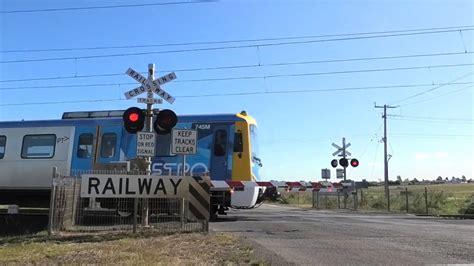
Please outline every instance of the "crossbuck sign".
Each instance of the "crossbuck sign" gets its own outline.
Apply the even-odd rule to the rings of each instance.
[[[138,87],[124,93],[126,99],[130,99],[148,91],[151,91],[155,93],[166,101],[171,104],[175,101],[175,98],[162,89],[160,86],[173,80],[177,78],[175,73],[173,72],[159,78],[152,80],[146,78],[136,71],[130,68],[125,73],[143,85]],[[153,101],[153,98],[147,101]]]

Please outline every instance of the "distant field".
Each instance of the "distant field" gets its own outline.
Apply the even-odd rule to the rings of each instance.
[[[424,192],[424,188],[427,187],[428,190],[435,190],[455,193],[461,195],[469,195],[474,193],[474,183],[465,183],[463,184],[443,184],[423,185],[419,185],[397,186],[390,186],[390,190],[405,190],[405,187],[407,187],[409,191]],[[379,192],[383,193],[385,187],[381,186],[376,187],[369,187],[369,192]]]
[[[428,214],[457,214],[461,213],[472,204],[474,204],[474,183],[467,184],[447,184],[425,185],[390,186],[390,198],[391,212],[406,212],[406,197],[404,193],[406,187],[408,190],[408,212],[422,214],[426,213],[425,194],[424,196],[425,187],[427,188]],[[357,196],[358,209],[377,210],[387,210],[387,202],[384,195],[384,186],[378,186],[365,189],[359,190]],[[281,198],[276,202],[280,203],[305,207],[312,207],[312,194],[307,192],[283,192]],[[327,198],[320,198],[320,207],[337,208],[337,197],[329,197]],[[352,195],[348,200],[348,207],[354,207]]]

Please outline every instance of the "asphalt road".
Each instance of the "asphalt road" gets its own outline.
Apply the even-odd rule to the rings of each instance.
[[[210,224],[210,229],[215,232],[227,232],[236,233],[252,243],[255,247],[255,253],[269,259],[272,264],[296,264],[300,265],[335,264],[362,264],[366,265],[383,264],[437,264],[460,263],[474,263],[474,220],[441,219],[428,217],[420,217],[409,215],[392,215],[380,213],[365,213],[346,211],[327,211],[303,209],[289,207],[263,204],[259,209],[231,211],[227,217],[221,218],[216,222]]]

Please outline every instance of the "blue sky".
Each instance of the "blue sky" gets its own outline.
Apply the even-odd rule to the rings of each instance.
[[[348,178],[375,180],[383,179],[383,154],[381,109],[374,109],[374,103],[400,105],[388,112],[399,117],[390,117],[388,124],[389,131],[390,177],[429,179],[464,175],[473,179],[473,88],[468,84],[473,82],[473,30],[364,39],[331,41],[215,50],[54,61],[5,63],[13,60],[132,53],[339,38],[329,37],[225,44],[47,52],[5,53],[14,50],[122,46],[256,39],[374,32],[474,25],[473,1],[265,1],[225,0],[207,3],[47,12],[9,13],[4,11],[93,6],[154,3],[150,1],[58,1],[5,0],[0,3],[0,70],[0,120],[16,120],[57,119],[65,111],[121,109],[137,105],[134,100],[123,101],[123,92],[134,87],[132,79],[124,74],[104,77],[5,82],[11,80],[50,77],[65,77],[125,72],[130,67],[145,72],[148,63],[155,63],[159,75],[174,70],[179,78],[163,88],[176,97],[176,103],[163,105],[174,110],[179,114],[234,113],[244,110],[257,119],[264,178],[283,180],[320,180],[321,168],[330,168],[334,142],[339,145],[343,136],[352,144],[350,151],[361,162],[359,167],[348,171]],[[293,65],[266,66],[270,64],[309,61],[429,54],[460,53],[454,55]],[[465,85],[383,88],[341,91],[332,90],[342,88],[441,84],[454,81]],[[417,69],[316,75],[313,73],[402,68],[421,67]],[[254,67],[193,71],[179,71],[184,69],[205,68],[240,65],[258,65]],[[201,81],[195,79],[216,79],[228,77],[267,77],[263,78]],[[70,101],[92,101],[79,103],[12,105],[19,104]],[[435,90],[406,101],[400,100],[431,88]],[[207,94],[260,93],[256,94],[221,96],[201,96]],[[65,87],[65,85],[116,84],[90,87]],[[464,66],[439,67],[435,66],[460,64]],[[49,88],[18,89],[32,86]],[[115,101],[91,102],[111,99]]]

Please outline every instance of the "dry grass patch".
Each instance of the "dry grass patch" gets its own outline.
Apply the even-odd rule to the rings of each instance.
[[[231,263],[244,264],[256,263],[252,259],[253,250],[250,246],[243,244],[237,236],[230,234],[205,234],[181,234],[154,236],[113,235],[55,238],[49,238],[45,236],[37,236],[14,238],[0,238],[0,264],[7,263],[13,263],[70,264],[74,263],[99,264],[160,264],[164,265],[173,264],[227,264]]]

